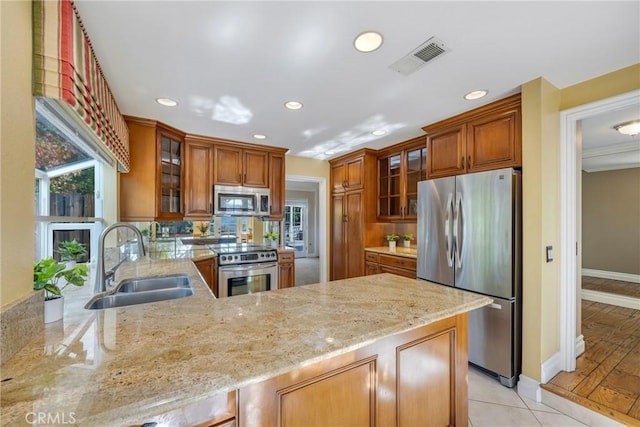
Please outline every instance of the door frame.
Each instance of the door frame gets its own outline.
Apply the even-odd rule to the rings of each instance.
[[[328,280],[329,239],[328,230],[328,221],[327,178],[323,177],[306,176],[302,175],[292,175],[286,174],[285,181],[313,182],[318,184],[318,203],[316,208],[318,215],[318,227],[317,250],[318,252],[320,273],[319,278],[320,282],[327,282]],[[285,192],[285,201],[286,199],[286,190]]]
[[[561,139],[560,144],[560,262],[560,345],[561,369],[567,371],[575,371],[577,355],[584,350],[583,336],[577,334],[577,306],[579,299],[578,289],[580,285],[577,278],[582,274],[578,271],[578,258],[581,253],[581,230],[577,230],[578,208],[578,188],[581,188],[581,168],[577,168],[581,161],[582,152],[581,129],[581,120],[609,111],[628,107],[640,102],[640,89],[627,93],[571,108],[560,112]]]

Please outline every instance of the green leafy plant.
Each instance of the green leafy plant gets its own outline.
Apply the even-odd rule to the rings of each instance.
[[[141,230],[141,234],[145,237],[149,236],[149,230],[148,228],[144,228],[142,229]]]
[[[414,239],[414,235],[410,233],[402,235],[402,239],[405,241],[410,241]]]
[[[197,225],[197,229],[204,235],[209,229],[209,223],[205,222],[201,222],[201,223]]]
[[[264,234],[264,238],[270,240],[274,241],[278,240],[279,236],[279,234],[278,233],[274,233],[268,232]]]
[[[86,245],[78,242],[75,239],[71,241],[64,241],[60,242],[58,249],[56,251],[60,256],[61,261],[80,261],[83,257],[87,255]]]
[[[390,235],[386,235],[386,240],[390,242],[395,241],[399,239],[399,236],[394,234],[388,234]]]
[[[66,269],[65,264],[57,262],[52,257],[48,257],[34,263],[34,274],[33,289],[38,290],[45,289],[45,299],[48,300],[61,296],[61,292],[70,284],[78,287],[83,286],[88,276],[88,268],[86,264],[78,264],[70,269]],[[63,278],[65,282],[63,285],[58,285]]]

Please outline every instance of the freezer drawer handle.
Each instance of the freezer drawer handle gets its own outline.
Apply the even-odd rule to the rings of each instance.
[[[502,306],[496,303],[492,303],[488,305],[489,308],[498,309],[502,309]]]

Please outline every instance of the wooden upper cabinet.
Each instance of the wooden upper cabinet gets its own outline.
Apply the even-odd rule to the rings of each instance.
[[[130,173],[119,174],[120,186],[120,207],[119,220],[128,221],[176,220],[183,217],[184,191],[184,133],[155,121],[127,116],[125,118],[129,129]]]
[[[248,150],[233,146],[219,145],[215,145],[215,174],[214,183],[221,185],[231,185],[267,188],[269,186],[268,177],[268,152],[259,150]]]
[[[364,185],[364,156],[346,160],[332,165],[332,171],[331,175],[333,192],[338,192],[362,189]]]
[[[426,179],[427,159],[427,152],[424,136],[400,143],[381,152],[378,161],[378,204],[377,219],[384,221],[415,221],[417,217],[417,190],[418,182]]]
[[[283,154],[269,153],[269,174],[270,204],[270,220],[280,220],[284,218],[285,202],[285,155]]]
[[[213,144],[189,140],[188,136],[185,143],[185,217],[209,219],[213,213],[213,192],[214,148]]]
[[[427,132],[428,166],[427,174],[429,178],[434,178],[507,167],[519,167],[522,163],[521,96],[517,94],[471,111],[422,128]]]
[[[466,169],[466,124],[460,124],[452,127],[433,131],[427,137],[427,146],[428,150],[427,159],[427,174],[429,178],[449,176],[464,173]]]

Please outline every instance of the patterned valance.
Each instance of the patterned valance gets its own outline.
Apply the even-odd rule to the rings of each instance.
[[[76,9],[70,0],[37,0],[33,2],[34,60],[34,95],[63,100],[75,112],[115,157],[119,164],[119,170],[129,171],[129,151],[128,128],[109,89]]]

